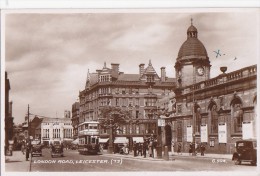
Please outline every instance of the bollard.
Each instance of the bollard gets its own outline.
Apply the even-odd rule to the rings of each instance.
[[[165,146],[164,151],[164,158],[163,156],[164,160],[167,160],[168,162],[169,159],[168,146]]]

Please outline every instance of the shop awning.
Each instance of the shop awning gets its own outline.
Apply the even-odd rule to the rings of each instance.
[[[115,137],[114,143],[124,143],[122,144],[128,143],[128,139],[125,137]]]
[[[72,141],[72,144],[79,144],[79,139],[77,138],[76,140]]]
[[[138,142],[142,143],[144,142],[144,141],[143,137],[133,137],[133,143],[135,140],[136,143],[140,143]]]
[[[106,143],[109,139],[110,138],[99,138],[99,143]]]

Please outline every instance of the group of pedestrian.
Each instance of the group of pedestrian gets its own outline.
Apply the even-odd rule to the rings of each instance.
[[[188,149],[189,155],[193,155],[191,154],[195,153],[195,155],[200,152],[202,157],[203,156],[204,156],[206,148],[206,146],[202,143],[200,144],[192,142],[189,144],[189,151]],[[182,145],[183,144],[179,143],[177,145],[177,152],[178,156],[180,154],[182,154]]]
[[[137,155],[141,155],[142,157],[143,153],[143,144],[139,143],[141,142],[137,143],[136,142],[135,140],[133,144],[134,157],[139,156]]]
[[[203,155],[204,157],[205,150],[206,148],[204,144],[203,143],[199,144],[195,143],[190,143],[189,148],[189,155],[192,155],[192,153],[195,153],[196,156],[200,151],[202,157]]]
[[[152,154],[153,155],[150,147],[150,143],[148,146],[148,141],[144,141],[143,143],[140,142],[138,143],[137,144],[135,140],[133,144],[134,157],[139,156],[143,156],[145,159],[147,155],[147,150],[149,154],[149,156],[151,156],[152,158]]]

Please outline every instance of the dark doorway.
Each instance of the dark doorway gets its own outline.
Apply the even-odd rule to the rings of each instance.
[[[172,136],[172,131],[170,125],[166,125],[165,128],[165,136],[166,146],[168,146],[168,149],[171,150],[171,146]]]

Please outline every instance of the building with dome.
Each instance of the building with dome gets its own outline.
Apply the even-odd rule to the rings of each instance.
[[[202,144],[206,146],[206,153],[214,153],[229,154],[235,152],[235,141],[243,139],[249,139],[256,138],[256,113],[257,95],[256,91],[257,79],[257,66],[254,65],[227,73],[228,67],[221,67],[219,75],[213,78],[210,77],[211,66],[210,59],[204,44],[199,40],[197,28],[193,25],[191,20],[191,24],[187,31],[187,38],[181,46],[177,56],[174,68],[175,68],[176,78],[167,78],[165,71],[165,67],[161,67],[161,75],[159,76],[154,69],[151,60],[146,68],[144,64],[139,64],[139,74],[127,74],[119,71],[119,64],[111,64],[111,68],[108,68],[105,63],[103,68],[93,73],[88,72],[86,84],[84,90],[79,92],[80,104],[79,128],[78,133],[80,142],[84,143],[89,137],[94,135],[101,139],[100,141],[107,141],[109,136],[108,131],[101,129],[95,134],[91,133],[93,127],[90,123],[98,122],[100,109],[106,106],[120,107],[124,110],[128,110],[132,115],[132,119],[131,123],[121,126],[115,137],[122,139],[120,141],[129,142],[130,148],[134,140],[142,141],[144,137],[148,137],[154,135],[162,136],[160,143],[172,150],[177,151],[177,144],[182,144],[182,152],[187,152],[191,143]],[[158,128],[157,121],[159,117],[165,119],[165,126]]]
[[[163,134],[163,143],[167,145],[171,142],[175,144],[175,151],[177,151],[177,144],[181,144],[183,152],[188,152],[190,143],[203,144],[206,146],[206,152],[213,153],[232,154],[235,150],[235,141],[243,139],[249,139],[256,138],[256,117],[257,91],[256,87],[257,83],[257,66],[253,65],[226,74],[228,67],[220,67],[220,74],[216,77],[210,79],[210,62],[206,48],[198,38],[198,31],[191,21],[191,25],[187,31],[187,40],[181,46],[176,60],[175,67],[177,83],[174,90],[175,96],[170,98],[169,103],[175,102],[169,110],[170,115],[166,120],[166,125]]]

